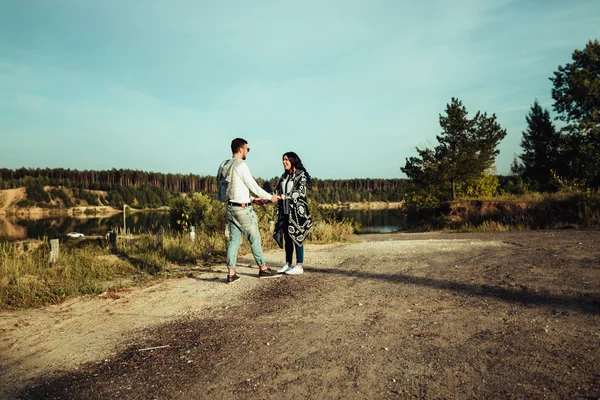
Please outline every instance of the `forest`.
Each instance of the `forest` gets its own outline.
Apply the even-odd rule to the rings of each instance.
[[[0,189],[27,187],[28,200],[19,206],[41,205],[49,202],[51,198],[61,198],[64,205],[68,207],[60,188],[70,189],[76,199],[80,199],[91,205],[109,205],[119,208],[124,204],[140,208],[155,208],[169,205],[170,199],[178,193],[188,194],[197,192],[215,196],[217,184],[216,176],[204,176],[193,174],[170,174],[132,170],[115,169],[103,171],[87,170],[82,171],[58,168],[21,168],[16,170],[0,168]],[[378,201],[395,202],[402,200],[405,179],[359,179],[337,180],[312,178],[308,196],[319,203]],[[257,178],[258,183],[269,192],[276,186],[279,178],[265,179]],[[106,192],[106,196],[90,194],[94,189]],[[47,192],[42,189],[47,186],[55,188]]]

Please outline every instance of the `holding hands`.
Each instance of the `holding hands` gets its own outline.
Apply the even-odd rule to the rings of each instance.
[[[263,205],[267,204],[271,202],[276,202],[279,200],[281,200],[281,196],[275,195],[277,194],[272,194],[271,198],[269,201],[268,199],[256,198],[253,199],[253,203],[259,205]]]

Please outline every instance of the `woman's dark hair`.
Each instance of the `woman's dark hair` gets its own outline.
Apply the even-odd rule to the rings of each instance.
[[[294,169],[304,171],[305,174],[309,183],[310,183],[311,178],[309,173],[308,173],[303,165],[301,160],[298,155],[294,152],[287,152],[283,154],[282,159],[287,156],[287,157],[291,164],[293,170]],[[287,170],[285,173],[288,174]]]

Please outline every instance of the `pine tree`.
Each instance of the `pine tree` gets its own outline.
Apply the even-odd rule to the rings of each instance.
[[[557,171],[558,166],[561,137],[557,132],[552,122],[548,110],[542,108],[536,98],[526,119],[528,125],[523,134],[521,145],[523,152],[519,157],[522,163],[522,169],[521,173],[522,177],[538,182],[542,188],[547,189],[551,178],[551,170]]]
[[[555,101],[554,108],[558,115],[558,119],[565,121],[566,125],[563,129],[567,135],[563,157],[569,161],[570,178],[583,180],[588,186],[600,187],[600,44],[598,40],[588,42],[584,50],[575,50],[572,55],[573,62],[559,67],[550,80],[553,82],[552,97]]]
[[[436,137],[440,144],[433,149],[416,149],[420,156],[409,158],[402,170],[416,186],[430,190],[436,190],[442,192],[435,194],[437,197],[457,199],[457,186],[466,187],[483,176],[484,172],[493,166],[495,158],[498,153],[497,145],[506,135],[506,130],[501,128],[497,121],[495,115],[488,117],[486,113],[477,112],[473,119],[469,119],[467,111],[460,100],[453,98],[446,108],[446,116],[439,116],[442,133]]]

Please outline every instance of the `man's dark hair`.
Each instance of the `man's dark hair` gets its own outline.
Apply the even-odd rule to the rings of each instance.
[[[231,143],[231,149],[233,154],[237,153],[246,143],[247,145],[247,141],[241,138],[235,138]]]

